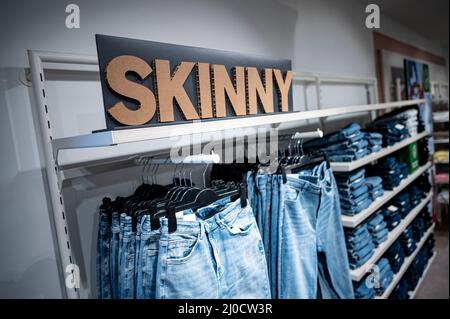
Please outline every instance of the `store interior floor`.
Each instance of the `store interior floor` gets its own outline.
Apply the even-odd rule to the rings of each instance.
[[[423,283],[416,296],[417,299],[449,299],[449,232],[447,228],[446,230],[440,230],[435,232],[435,250],[437,254],[427,274],[423,281]]]

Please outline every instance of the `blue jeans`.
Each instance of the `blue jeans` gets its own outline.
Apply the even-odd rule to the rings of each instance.
[[[119,298],[124,299],[133,299],[135,296],[135,277],[136,235],[132,230],[131,216],[123,216],[126,214],[122,214],[123,226],[121,230],[121,248],[119,252],[119,259],[120,257],[119,266],[120,270],[119,287]]]
[[[347,205],[343,203],[341,206],[342,214],[351,216],[355,215],[359,213],[371,205],[373,199],[367,198],[356,206]]]
[[[339,199],[336,189],[336,184],[331,171],[326,168],[326,163],[322,163],[311,171],[288,175],[288,183],[282,185],[283,189],[280,193],[284,195],[283,209],[279,210],[278,274],[277,287],[277,294],[279,298],[315,298],[319,295],[324,298],[354,298],[353,289],[349,273],[349,268],[343,230],[340,215]]]
[[[97,286],[97,295],[99,299],[111,299],[111,284],[110,261],[110,243],[111,239],[109,222],[107,213],[101,212],[99,219],[99,227],[97,243]]]
[[[359,181],[364,178],[365,174],[365,169],[363,168],[356,171],[357,172],[347,173],[345,174],[339,173],[335,175],[336,181],[339,185],[340,183],[344,183],[349,186],[354,183],[354,182]]]
[[[119,213],[114,212],[112,216],[111,237],[111,247],[110,256],[111,276],[112,298],[116,299],[119,298],[119,288],[118,290],[119,274],[118,264],[119,256],[119,235],[120,231],[119,220]]]
[[[161,234],[159,243],[158,264],[156,279],[156,298],[167,299],[178,299],[255,298],[266,299],[271,297],[265,254],[261,237],[250,204],[241,209],[240,200],[227,203],[221,200],[197,211],[198,221],[177,221],[177,231],[169,234],[167,219],[162,219]]]
[[[303,145],[307,148],[313,147],[314,148],[326,146],[339,142],[347,140],[351,140],[355,137],[360,133],[360,126],[356,123],[351,123],[351,124],[341,129],[340,131],[326,135],[322,138],[315,139],[308,142]]]
[[[157,263],[159,247],[160,230],[151,231],[150,216],[146,215],[141,218],[139,225],[140,231],[140,237],[139,256],[136,271],[137,275],[136,284],[136,299],[154,299],[156,291],[156,281]]]
[[[268,174],[256,174],[256,184],[258,195],[258,206],[257,221],[260,231],[264,246],[266,250],[266,258],[268,264],[269,262],[269,257],[267,247],[269,246],[270,234],[270,213],[271,207],[272,185],[272,175]]]

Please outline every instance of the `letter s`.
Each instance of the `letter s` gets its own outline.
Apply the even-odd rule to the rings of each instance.
[[[106,76],[107,82],[111,89],[121,95],[136,100],[140,102],[139,108],[135,110],[128,109],[123,102],[118,102],[107,110],[115,120],[122,124],[129,125],[141,125],[146,123],[151,120],[155,113],[156,109],[156,101],[153,92],[144,86],[140,84],[131,81],[126,78],[126,72],[134,72],[138,74],[143,81],[153,70],[143,59],[133,56],[127,55],[124,55],[113,58],[108,64],[106,68]]]

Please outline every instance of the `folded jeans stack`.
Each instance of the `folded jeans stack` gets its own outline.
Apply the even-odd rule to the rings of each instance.
[[[405,257],[402,246],[399,240],[396,240],[388,250],[385,255],[385,256],[389,261],[391,268],[394,273],[397,273],[400,269],[403,264]]]
[[[399,208],[394,205],[389,205],[387,208],[382,210],[382,212],[384,216],[384,220],[386,221],[388,230],[391,230],[398,226],[399,223],[401,222],[402,216]]]
[[[367,276],[364,279],[359,282],[353,282],[355,298],[358,299],[374,299],[375,295],[376,295],[375,290],[372,285],[368,285],[366,281]]]
[[[365,138],[368,142],[368,148],[371,153],[377,152],[381,150],[382,149],[383,141],[382,136],[380,133],[374,132],[364,132],[365,136]]]
[[[370,196],[372,200],[374,200],[384,195],[383,182],[381,177],[377,176],[370,176],[365,178],[365,183],[368,187],[370,192]]]
[[[402,246],[405,256],[409,256],[413,253],[416,248],[416,242],[413,237],[413,231],[411,226],[409,226],[400,236],[399,240]]]
[[[417,216],[411,224],[412,229],[413,233],[413,239],[417,242],[421,241],[420,240],[423,236],[426,230],[426,225],[425,221],[423,217],[419,215],[420,216]]]
[[[418,118],[418,110],[416,109],[410,109],[393,116],[393,118],[397,119],[399,121],[403,124],[404,124],[410,136],[414,136],[418,134],[418,127],[419,123]]]
[[[365,138],[365,134],[360,131],[360,125],[356,123],[352,123],[337,132],[331,133],[326,135],[322,138],[314,139],[304,144],[303,147],[306,151],[315,151],[320,148],[323,151],[327,153],[330,161],[339,162],[350,162],[361,158],[370,153],[368,146],[368,142]]]
[[[372,239],[376,247],[377,247],[383,242],[387,240],[388,236],[388,231],[387,224],[384,220],[384,217],[382,213],[377,213],[366,222],[369,231],[372,236]]]
[[[391,201],[392,204],[398,208],[399,208],[400,213],[402,218],[405,218],[413,208],[413,207],[410,200],[409,192],[403,192],[399,194]]]
[[[407,189],[407,191],[409,194],[410,202],[413,207],[415,207],[421,202],[422,198],[424,198],[426,193],[419,187],[415,185],[413,185]]]
[[[375,246],[373,242],[372,237],[370,233],[366,224],[364,224],[354,229],[344,229],[346,239],[346,243],[349,260],[350,268],[355,269],[361,266],[369,260],[372,256],[374,252]]]
[[[397,161],[395,157],[388,157],[382,160],[377,164],[369,167],[367,172],[369,176],[381,176],[383,183],[383,188],[386,190],[391,190],[398,186],[401,180],[407,177],[408,168],[406,163],[401,163]]]
[[[376,294],[381,296],[392,281],[394,276],[394,274],[387,258],[381,258],[377,263],[377,271],[378,269],[377,276],[378,282],[376,282],[375,289]]]
[[[336,173],[335,177],[337,184],[339,193],[341,209],[342,214],[352,216],[357,214],[369,206],[372,202],[371,194],[365,180],[365,169],[360,169],[355,172],[347,173]]]
[[[393,145],[405,139],[409,135],[408,131],[406,127],[402,122],[395,118],[386,118],[370,123],[366,129],[366,131],[371,132],[375,132],[380,133],[383,137],[383,145],[384,147]]]
[[[389,297],[389,299],[409,299],[409,298],[408,289],[409,291],[408,281],[406,277],[404,276],[399,282]]]

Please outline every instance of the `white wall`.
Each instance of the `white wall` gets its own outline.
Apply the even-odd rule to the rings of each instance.
[[[43,160],[39,150],[38,129],[31,90],[19,81],[24,68],[28,67],[26,50],[31,49],[96,55],[94,33],[100,33],[149,40],[281,57],[293,59],[294,70],[369,77],[374,76],[371,32],[364,27],[364,8],[360,3],[349,0],[332,1],[318,0],[279,0],[186,0],[182,1],[166,0],[93,1],[83,0],[75,1],[81,8],[81,29],[65,29],[65,1],[0,1],[0,44],[0,87],[1,135],[0,198],[2,205],[0,216],[0,297],[60,297],[61,295],[48,201]],[[110,191],[109,186],[90,178],[90,185],[83,187],[77,185],[67,190],[75,207],[68,208],[78,219],[78,231],[93,220],[100,191]],[[365,103],[365,91],[350,88],[331,88],[324,93],[325,105]],[[411,44],[431,50],[424,38],[416,35],[390,21],[386,28],[397,40],[412,40]],[[102,101],[98,84],[93,81],[93,87],[80,92],[85,100]],[[80,116],[73,118],[75,128],[81,132],[100,128]],[[72,100],[68,103],[50,106],[61,108],[55,117],[64,116],[77,104]],[[85,237],[82,242],[84,258],[89,258],[91,243]],[[55,137],[67,134],[65,127],[56,127]],[[54,93],[50,101],[61,101],[61,95]],[[93,228],[87,231],[95,239]],[[99,184],[99,190],[92,189]],[[91,267],[88,261],[84,267]]]

